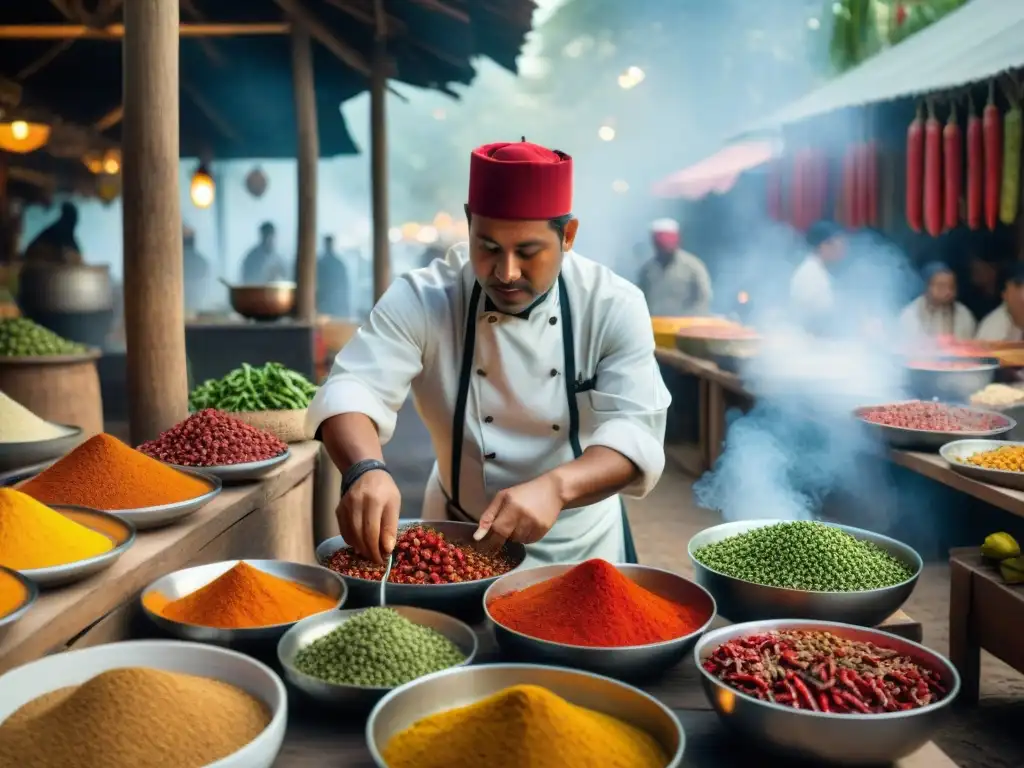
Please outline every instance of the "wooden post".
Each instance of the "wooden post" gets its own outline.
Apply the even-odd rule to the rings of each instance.
[[[301,322],[313,324],[316,318],[317,214],[317,178],[319,147],[311,37],[307,24],[294,19],[291,34],[293,84],[297,132],[297,191],[298,209],[297,254],[296,267],[297,281],[296,314]]]
[[[127,351],[127,376],[131,440],[134,445],[153,438],[188,415],[184,317],[182,224],[179,191],[179,0],[128,0],[124,3],[122,169],[124,292]]]
[[[373,239],[373,281],[375,302],[380,299],[390,283],[390,250],[388,215],[388,186],[386,108],[388,63],[385,21],[382,0],[376,0],[375,7],[377,25],[371,76],[371,172]]]

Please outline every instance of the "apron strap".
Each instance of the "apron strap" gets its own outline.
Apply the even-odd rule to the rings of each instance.
[[[476,326],[481,287],[479,282],[475,282],[471,293],[465,330],[463,352],[453,422],[451,460],[451,493],[450,502],[454,507],[459,508],[459,497],[462,453],[464,438],[466,410],[475,349]]]
[[[568,439],[573,451],[575,459],[583,455],[579,439],[579,414],[576,396],[576,370],[572,313],[567,290],[564,279],[560,273],[558,280],[559,297],[562,326],[562,332],[564,363],[564,375],[569,418]]]

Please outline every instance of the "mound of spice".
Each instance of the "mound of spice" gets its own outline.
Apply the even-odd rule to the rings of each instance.
[[[517,565],[503,550],[493,554],[481,552],[470,545],[457,544],[447,539],[444,534],[425,526],[414,526],[399,532],[394,552],[395,559],[388,583],[413,584],[448,584],[490,578],[512,571]],[[382,580],[385,568],[359,555],[350,547],[345,547],[332,554],[322,565],[345,576],[376,581]]]
[[[858,416],[865,421],[882,425],[909,429],[942,432],[989,432],[1006,426],[1008,421],[1000,415],[936,402],[913,401],[889,405],[865,408],[858,410]]]
[[[492,619],[506,628],[540,639],[570,645],[594,647],[620,647],[646,645],[676,639],[696,631],[710,616],[695,607],[678,604],[644,589],[624,575],[612,564],[600,559],[592,559],[578,565],[561,575],[518,591],[497,597],[488,604],[487,609]]]
[[[0,619],[4,618],[23,605],[26,598],[26,589],[23,584],[8,572],[0,570]]]
[[[110,538],[79,523],[48,507],[25,493],[9,488],[0,488],[0,564],[15,570],[29,570],[62,565],[98,556],[111,550],[115,544]]]
[[[879,647],[873,643],[842,638],[828,632],[800,630],[791,630],[753,635],[729,641],[718,647],[702,664],[705,670],[735,689],[762,700],[806,710],[844,714],[871,714],[915,709],[942,700],[948,693],[938,674],[894,650]]]
[[[164,595],[152,594],[146,596],[145,605],[150,611],[167,619],[181,623],[225,629],[256,628],[295,622],[312,615],[337,608],[338,600],[299,584],[262,571],[244,562],[240,562],[219,577],[203,587],[179,599],[171,601]]]
[[[288,448],[286,444],[273,435],[249,425],[215,409],[205,409],[190,416],[153,440],[140,445],[138,451],[167,463],[182,466],[207,467],[224,466],[268,460],[284,453]]]
[[[694,558],[706,567],[732,577],[768,586],[807,591],[848,592],[883,588],[899,584],[911,578],[915,573],[910,567],[870,541],[861,540],[835,527],[818,522],[798,521],[760,527],[700,548],[694,552]]]
[[[233,754],[256,738],[268,725],[272,716],[264,703],[237,687],[207,678],[146,668],[125,668],[106,671],[77,686],[55,690],[27,703],[0,724],[0,765],[31,768],[202,768]]]
[[[979,452],[962,459],[962,463],[989,469],[1016,472],[1024,472],[1024,446],[1018,445],[1007,445],[992,450]]]
[[[70,434],[70,430],[62,426],[45,421],[19,403],[0,391],[0,443],[23,443],[43,441],[64,437]]]
[[[68,340],[26,318],[18,317],[0,319],[0,357],[26,357],[76,355],[85,353],[88,349],[84,345]]]
[[[445,711],[420,720],[391,738],[383,750],[384,762],[391,768],[501,768],[564,768],[568,766],[601,766],[605,768],[663,768],[669,762],[665,751],[651,735],[618,719],[571,703],[542,687],[517,684],[471,705]]]
[[[128,510],[175,503],[193,499],[210,491],[210,485],[196,478],[182,473],[126,445],[110,435],[102,433],[91,438],[42,472],[19,486],[20,490],[47,504],[77,505],[105,511]]]
[[[294,665],[301,672],[334,684],[389,688],[398,686],[422,676],[454,666],[464,661],[465,657],[456,645],[435,630],[415,624],[391,609],[374,607],[360,612],[326,635],[300,650],[295,657]]]

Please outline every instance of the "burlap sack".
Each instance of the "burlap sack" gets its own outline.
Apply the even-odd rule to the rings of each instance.
[[[304,435],[304,424],[307,412],[305,408],[300,410],[283,410],[252,412],[232,412],[230,415],[252,426],[270,433],[287,443],[301,442],[306,439]]]

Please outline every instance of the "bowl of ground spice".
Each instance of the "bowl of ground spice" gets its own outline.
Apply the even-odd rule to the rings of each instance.
[[[960,678],[952,663],[927,647],[883,631],[839,623],[790,620],[776,620],[737,624],[707,633],[697,644],[694,655],[705,693],[724,725],[755,747],[797,759],[801,765],[892,765],[923,747],[937,732],[960,690]],[[764,764],[776,764],[768,755]]]
[[[38,596],[38,587],[16,571],[0,566],[0,638],[27,612]]]
[[[221,491],[221,481],[215,477],[196,472],[175,469],[130,447],[111,435],[102,433],[91,438],[33,477],[19,484],[18,489],[47,504],[79,506],[109,512],[132,523],[140,530],[167,525],[195,512],[215,497]]]
[[[82,440],[82,430],[78,427],[57,424],[44,420],[0,390],[0,472],[41,464],[57,458],[65,454]]]
[[[484,594],[484,608],[503,654],[516,660],[579,668],[617,678],[642,679],[654,677],[680,662],[711,623],[716,613],[715,600],[705,588],[675,573],[641,565],[614,564],[594,558],[576,565],[555,565],[535,567],[501,577]]]
[[[782,618],[810,619],[840,622],[870,627],[879,625],[900,608],[912,593],[924,564],[921,557],[913,548],[892,538],[863,529],[838,524],[813,521],[756,520],[725,523],[701,531],[689,541],[688,552],[695,569],[696,580],[714,595],[720,615],[734,622]]]
[[[444,669],[472,664],[479,646],[476,634],[467,624],[442,613],[404,606],[335,611],[314,616],[297,623],[282,637],[278,647],[278,657],[286,679],[314,699],[328,704],[368,710],[390,690],[418,678]]]
[[[313,615],[341,608],[347,597],[346,585],[338,575],[320,566],[276,560],[226,561],[179,570],[156,580],[143,591],[140,598],[144,613],[160,629],[173,637],[211,643],[250,642],[275,642],[296,622]]]
[[[41,587],[54,587],[76,582],[110,567],[135,542],[135,530],[131,523],[106,513],[79,507],[56,505],[52,508],[15,489],[0,487],[0,565],[16,570]]]
[[[172,641],[131,641],[54,654],[17,668],[0,677],[0,765],[33,768],[271,768],[281,748],[287,724],[287,695],[282,680],[266,665],[234,651],[201,644]]]
[[[418,679],[386,695],[370,714],[366,729],[368,748],[378,768],[566,768],[570,766],[617,766],[633,768],[678,768],[682,763],[686,740],[681,724],[670,710],[647,693],[613,679],[581,671],[536,665],[496,664],[451,669]]]

